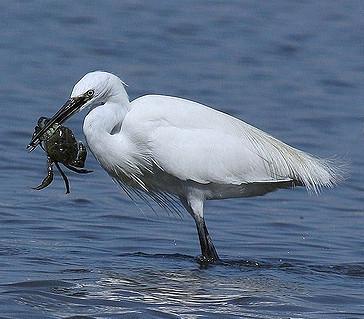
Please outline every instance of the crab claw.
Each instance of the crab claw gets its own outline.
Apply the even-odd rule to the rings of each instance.
[[[45,178],[44,178],[41,184],[35,187],[31,187],[36,190],[40,190],[45,188],[50,185],[53,180],[54,173],[53,175],[53,173],[52,162],[48,157],[48,161],[47,174]]]

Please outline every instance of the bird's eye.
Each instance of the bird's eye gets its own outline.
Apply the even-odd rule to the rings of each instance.
[[[89,97],[93,97],[94,93],[94,90],[88,90],[86,93],[87,96]]]

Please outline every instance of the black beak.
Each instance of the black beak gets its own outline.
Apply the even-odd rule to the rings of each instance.
[[[56,123],[60,125],[64,122],[74,114],[79,111],[79,109],[89,100],[84,96],[80,96],[78,97],[70,98],[53,116],[43,128],[33,136],[30,142],[27,147],[27,150],[30,152],[34,150],[41,142],[40,137],[50,128]]]

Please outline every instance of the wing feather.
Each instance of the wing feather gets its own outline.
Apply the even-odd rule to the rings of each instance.
[[[278,180],[288,176],[294,180],[299,181],[310,191],[317,193],[324,187],[333,187],[344,178],[344,169],[343,165],[333,159],[322,159],[302,151],[282,142],[268,134],[240,120],[236,125],[241,128],[240,130],[245,139],[250,142],[251,146],[254,150],[262,159],[266,170],[273,178]]]
[[[190,180],[200,183],[234,184],[235,185],[259,182],[265,183],[292,180],[297,185],[303,184],[309,191],[318,192],[323,187],[332,187],[343,178],[343,168],[333,160],[319,158],[292,147],[264,132],[236,118],[198,103],[179,98],[164,96],[145,96],[132,101],[132,109],[125,118],[123,130],[127,132],[134,145],[139,146],[139,155],[145,167],[156,165],[163,171],[181,180]],[[129,126],[127,118],[131,119]]]

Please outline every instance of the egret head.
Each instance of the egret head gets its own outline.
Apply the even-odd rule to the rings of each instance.
[[[73,115],[87,107],[96,107],[112,101],[114,100],[120,103],[128,102],[128,98],[123,85],[126,85],[116,76],[108,72],[96,71],[87,74],[77,82],[73,89],[69,100],[60,108],[40,131],[36,134],[33,137],[27,148],[31,152],[40,142],[40,137],[51,127],[56,123],[60,125]]]
[[[80,111],[87,107],[95,107],[101,105],[117,96],[126,95],[123,85],[126,85],[118,77],[110,73],[101,71],[94,71],[87,74],[78,81],[74,87],[71,94],[71,99],[81,99],[85,102],[79,107],[78,111]]]

